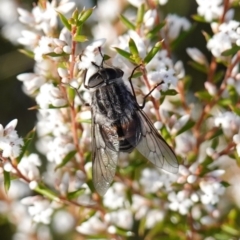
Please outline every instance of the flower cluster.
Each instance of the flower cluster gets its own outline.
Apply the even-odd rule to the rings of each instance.
[[[17,79],[22,82],[23,91],[35,100],[37,109],[36,138],[36,149],[40,154],[30,152],[29,143],[33,137],[32,132],[24,140],[18,136],[16,130],[17,120],[11,121],[5,128],[0,124],[0,140],[1,178],[8,193],[8,200],[0,202],[0,213],[8,216],[9,222],[17,226],[14,239],[27,239],[33,233],[45,239],[52,239],[51,233],[62,234],[68,238],[74,238],[74,234],[79,234],[83,238],[124,239],[133,236],[139,239],[234,239],[240,236],[239,228],[235,224],[240,215],[239,210],[233,208],[230,214],[226,214],[222,206],[238,204],[226,196],[227,180],[233,184],[238,167],[232,175],[227,166],[239,166],[240,146],[240,77],[239,73],[240,55],[240,22],[234,18],[235,1],[226,0],[196,0],[197,6],[193,19],[166,12],[172,1],[162,0],[157,1],[129,0],[125,2],[105,0],[99,1],[96,8],[83,8],[78,1],[50,1],[44,0],[38,2],[30,12],[22,8],[15,9],[22,25],[17,41],[23,47],[22,52],[34,59],[35,64],[32,72],[18,74]],[[115,151],[110,142],[104,142],[107,137],[103,133],[112,136],[112,141],[123,141],[122,137],[114,139],[112,126],[103,131],[101,127],[91,128],[92,113],[91,108],[92,92],[87,90],[90,77],[102,68],[109,65],[121,69],[124,74],[122,78],[131,93],[132,89],[139,105],[138,111],[143,110],[156,129],[148,126],[139,138],[139,142],[148,135],[160,132],[159,140],[162,144],[159,148],[163,161],[168,161],[167,155],[176,156],[179,162],[178,174],[167,173],[147,163],[137,150],[130,154]],[[113,181],[104,197],[98,195],[93,183],[94,165],[91,158],[99,164],[103,177],[107,176],[104,172],[110,165],[103,170],[103,163],[94,154],[94,147],[106,154],[105,159],[117,156],[119,161]],[[196,30],[192,21],[203,22],[210,25],[212,32],[201,31],[205,39],[206,49],[199,49],[193,45],[186,47],[186,53],[191,59],[189,65],[202,74],[195,74],[190,71],[185,58],[178,54],[178,50],[182,50],[182,42]],[[150,136],[147,143],[150,154],[154,154],[156,144]],[[109,147],[110,151],[105,153],[103,145]],[[172,150],[167,148],[164,141],[174,148]],[[97,128],[98,136],[91,136]],[[91,0],[83,3],[89,6]],[[11,181],[12,176],[17,180]],[[24,223],[30,228],[23,227]]]

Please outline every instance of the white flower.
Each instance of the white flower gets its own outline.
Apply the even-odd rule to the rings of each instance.
[[[9,122],[5,128],[0,124],[0,152],[2,156],[6,158],[10,157],[11,158],[15,158],[19,156],[21,150],[21,146],[24,144],[22,138],[19,138],[15,128],[17,124],[17,119],[13,119],[10,123]]]
[[[159,0],[159,4],[162,5],[166,5],[164,4],[168,3],[168,0]]]
[[[107,192],[104,197],[103,202],[105,206],[111,209],[114,209],[119,208],[124,206],[126,198],[125,195],[125,186],[121,183],[116,182],[111,186]]]
[[[133,225],[133,217],[131,211],[126,209],[121,209],[119,210],[105,214],[105,218],[106,222],[111,223],[118,226],[119,227],[126,229],[131,229]]]
[[[138,8],[138,7],[142,6],[140,5],[145,3],[145,0],[128,0],[129,3],[134,6]]]
[[[107,229],[107,225],[106,223],[101,221],[99,217],[99,213],[97,213],[94,215],[86,221],[81,224],[80,226],[76,227],[76,230],[81,233],[83,234],[90,235],[94,235],[98,234]]]
[[[220,127],[223,129],[225,135],[229,137],[232,137],[234,133],[238,133],[240,126],[240,117],[234,113],[232,112],[227,112],[223,113],[218,115],[220,116],[215,117],[215,126]]]
[[[156,9],[151,9],[147,11],[144,15],[144,17],[143,22],[144,22],[146,27],[150,29],[153,27],[157,16],[157,12]]]
[[[177,38],[182,30],[185,31],[189,30],[190,26],[191,28],[191,23],[184,17],[179,17],[178,15],[174,14],[168,14],[166,18],[166,25],[164,29],[164,33],[166,33],[168,38],[171,40],[173,40]]]
[[[28,210],[29,213],[33,220],[34,221],[38,223],[40,223],[49,224],[51,219],[50,219],[53,213],[53,206],[49,201],[42,198],[38,196],[35,196],[31,197],[27,197],[21,200],[21,203],[25,205],[29,205]]]
[[[18,168],[22,174],[28,178],[30,180],[38,179],[40,175],[39,173],[39,169],[37,167],[41,166],[41,161],[38,155],[33,153],[28,156],[26,156],[22,158],[20,163],[18,164]]]
[[[231,39],[229,35],[223,32],[220,32],[216,34],[208,41],[207,46],[207,47],[212,53],[215,57],[221,57],[222,52],[231,48],[232,46]]]
[[[189,197],[189,192],[185,191],[187,190],[183,190],[176,193],[177,192],[172,192],[168,194],[168,200],[170,201],[169,206],[169,208],[173,211],[177,211],[182,215],[186,215],[189,211],[190,208],[193,204],[192,200]]]
[[[204,180],[199,183],[200,187],[203,193],[200,197],[202,203],[205,204],[210,204],[214,205],[214,204],[218,203],[219,199],[219,195],[220,197],[225,191],[225,187],[222,186],[221,183],[220,183],[215,180],[211,178],[207,179],[209,180]]]
[[[186,50],[188,55],[195,61],[200,64],[207,66],[208,66],[208,62],[205,56],[199,49],[195,48],[187,48],[187,50]]]
[[[221,17],[223,12],[222,0],[196,0],[197,4],[199,5],[197,9],[199,15],[204,17],[206,21],[210,22],[215,19],[217,19]]]
[[[23,74],[19,74],[17,77],[18,80],[23,82],[24,92],[29,95],[31,95],[38,89],[46,82],[46,80],[43,76],[33,73],[21,73]]]
[[[53,84],[49,83],[44,83],[40,88],[39,94],[36,97],[36,101],[42,109],[48,109],[50,104],[56,107],[60,107],[66,105],[67,103],[67,102],[59,88],[55,87],[54,86]]]
[[[205,82],[204,85],[206,89],[210,95],[215,96],[217,93],[217,89],[215,85],[209,82]]]

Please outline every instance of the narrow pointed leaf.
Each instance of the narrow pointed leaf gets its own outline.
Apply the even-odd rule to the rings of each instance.
[[[195,122],[190,119],[177,133],[176,136],[181,134],[181,133],[185,132],[190,129],[195,125]]]
[[[71,200],[76,198],[84,194],[85,190],[85,188],[81,188],[75,191],[71,192],[70,191],[67,195],[67,198]]]
[[[137,25],[138,25],[142,24],[145,11],[145,9],[144,4],[140,4],[142,5],[138,8],[137,17]]]
[[[59,201],[59,199],[58,195],[54,192],[50,190],[50,189],[43,185],[39,185],[33,190],[39,193],[44,196],[45,196],[50,199],[54,201]]]
[[[120,15],[120,19],[123,23],[128,29],[135,30],[136,29],[135,25],[131,22],[125,17],[122,15]]]
[[[4,171],[4,187],[6,192],[8,192],[9,188],[10,188],[11,182],[10,172]]]
[[[130,52],[133,54],[131,55],[139,56],[139,53],[136,45],[133,39],[131,38],[130,38],[129,42],[129,46]]]
[[[71,26],[68,21],[68,20],[62,13],[58,12],[57,12],[59,16],[61,21],[66,28],[70,31],[71,31]]]
[[[128,59],[128,60],[132,61],[131,58],[131,54],[128,52],[119,48],[115,47],[114,49],[122,56]]]
[[[19,164],[21,160],[25,154],[28,149],[28,148],[30,144],[33,140],[35,135],[36,130],[35,128],[31,131],[30,131],[24,139],[24,144],[21,150],[21,152],[19,156],[17,157],[17,161]]]
[[[56,166],[55,170],[57,170],[57,169],[62,167],[66,165],[71,159],[72,161],[72,159],[75,155],[77,151],[76,150],[72,150],[74,151],[69,152],[64,158],[60,164]]]
[[[85,10],[79,15],[79,16],[78,20],[83,23],[90,17],[93,11],[93,8]]]
[[[157,35],[160,30],[165,26],[166,22],[162,22],[160,23],[154,27],[151,31],[148,32],[147,36],[148,38],[152,38]]]
[[[144,63],[146,63],[146,64],[150,62],[154,56],[158,53],[162,46],[162,42],[157,42],[155,45],[150,51],[144,59]]]

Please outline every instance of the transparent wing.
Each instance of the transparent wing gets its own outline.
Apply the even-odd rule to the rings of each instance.
[[[106,193],[115,175],[118,158],[119,152],[119,142],[117,133],[115,129],[108,126],[100,126],[98,123],[94,122],[92,124],[92,151],[93,166],[92,170],[94,187],[98,193],[102,196]]]
[[[178,171],[178,161],[175,154],[171,148],[161,136],[155,128],[144,112],[140,109],[137,112],[139,117],[141,121],[141,128],[142,136],[140,141],[136,148],[137,148],[140,153],[144,156],[156,166],[165,170],[171,173],[177,173]]]

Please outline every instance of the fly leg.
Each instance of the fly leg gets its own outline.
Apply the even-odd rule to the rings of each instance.
[[[164,83],[162,80],[161,82],[155,85],[149,92],[149,93],[144,96],[142,105],[139,105],[138,103],[139,108],[142,109],[143,109],[146,103],[146,100],[155,89],[159,86]],[[133,87],[132,80],[132,78],[135,72],[138,68],[142,66],[141,64],[137,66],[133,69],[133,70],[129,78],[128,78],[130,83],[133,94],[136,101],[137,102],[135,91]]]

